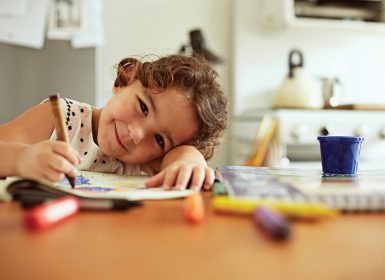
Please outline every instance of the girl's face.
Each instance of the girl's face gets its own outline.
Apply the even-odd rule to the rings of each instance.
[[[99,146],[103,153],[116,158],[124,162],[132,164],[142,164],[161,157],[169,150],[192,139],[197,133],[199,125],[197,115],[193,109],[192,105],[187,102],[183,94],[176,89],[172,89],[159,93],[155,93],[143,87],[140,81],[136,80],[128,86],[118,89],[114,96],[101,111],[98,127],[97,140]]]

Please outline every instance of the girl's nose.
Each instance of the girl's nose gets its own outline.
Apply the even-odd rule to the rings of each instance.
[[[135,127],[132,127],[130,130],[130,134],[134,143],[135,144],[139,144],[143,139],[145,135],[145,132],[143,128],[139,126]]]

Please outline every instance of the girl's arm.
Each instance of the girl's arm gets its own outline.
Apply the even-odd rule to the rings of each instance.
[[[146,183],[146,187],[154,187],[162,185],[166,189],[170,189],[174,187],[177,189],[185,189],[190,183],[190,188],[196,190],[200,190],[202,186],[204,189],[209,190],[214,181],[214,172],[207,164],[203,156],[194,146],[183,145],[174,148],[167,153],[160,162],[160,172],[149,179]]]
[[[52,182],[62,178],[65,172],[73,176],[75,170],[73,165],[79,163],[79,156],[66,143],[55,141],[48,141],[54,129],[54,121],[51,111],[50,104],[48,102],[38,105],[25,112],[15,119],[7,123],[0,126],[0,177],[7,176],[20,176],[33,179]]]

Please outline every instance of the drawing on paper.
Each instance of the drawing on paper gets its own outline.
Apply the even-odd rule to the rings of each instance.
[[[191,194],[192,190],[176,190],[166,191],[161,186],[157,188],[146,188],[144,183],[148,178],[148,176],[129,176],[94,172],[82,171],[75,179],[76,185],[75,189],[71,188],[69,183],[66,178],[56,183],[55,186],[67,192],[67,193],[85,197],[112,198],[116,198],[133,200],[148,199],[165,199],[183,197]]]

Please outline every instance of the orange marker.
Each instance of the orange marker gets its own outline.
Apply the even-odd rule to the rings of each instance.
[[[187,221],[195,224],[199,223],[203,221],[205,216],[205,209],[202,197],[200,193],[199,192],[197,193],[193,193],[195,194],[188,196],[185,200],[184,209],[184,216]]]

